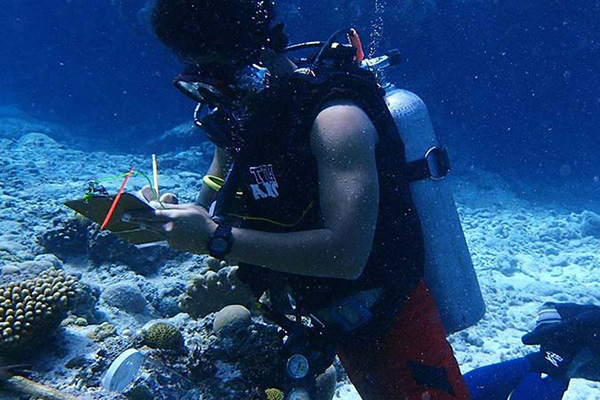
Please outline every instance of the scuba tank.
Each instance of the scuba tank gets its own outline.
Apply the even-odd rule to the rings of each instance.
[[[444,177],[449,168],[448,160],[444,160],[445,150],[440,148],[425,104],[417,95],[409,91],[397,88],[386,80],[385,69],[399,62],[399,55],[395,52],[391,52],[384,56],[362,61],[360,66],[375,73],[386,92],[385,99],[389,110],[395,122],[405,147],[407,163],[419,163],[430,171],[429,178],[412,181],[410,190],[423,230],[425,253],[425,282],[435,299],[444,327],[448,333],[456,332],[475,324],[482,318],[485,312],[485,305],[467,245],[449,183]]]

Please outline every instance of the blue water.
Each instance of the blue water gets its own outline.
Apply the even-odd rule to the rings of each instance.
[[[400,48],[405,62],[392,74],[398,84],[419,94],[428,104],[439,135],[460,156],[459,165],[482,167],[499,171],[512,171],[524,176],[577,178],[592,185],[600,172],[600,137],[597,133],[600,126],[600,18],[600,3],[596,1],[500,0],[490,1],[414,0],[401,2],[388,0],[339,1],[281,0],[279,18],[286,22],[292,41],[326,38],[333,30],[351,25],[358,28],[368,48],[374,24],[381,18],[381,39],[377,51]],[[22,0],[18,1],[0,0],[0,105],[14,104],[38,119],[57,122],[72,128],[74,136],[109,139],[113,150],[128,151],[141,148],[146,139],[156,136],[189,118],[192,105],[172,89],[171,79],[179,70],[179,63],[154,38],[145,22],[145,1]],[[382,5],[378,15],[374,2]]]
[[[474,169],[475,173],[457,181],[460,212],[491,315],[482,329],[456,339],[462,362],[472,368],[488,357],[512,358],[521,355],[517,338],[539,305],[546,299],[598,303],[600,290],[597,285],[599,225],[600,197],[600,0],[278,0],[279,20],[284,21],[292,43],[326,38],[337,29],[354,27],[360,32],[367,52],[377,56],[397,47],[404,59],[389,75],[398,86],[413,91],[425,100],[441,143],[447,144],[458,174]],[[13,156],[1,161],[0,267],[32,258],[41,250],[37,236],[48,227],[59,246],[64,232],[70,234],[72,220],[61,221],[66,212],[56,213],[63,196],[83,195],[89,178],[125,172],[129,164],[150,172],[149,152],[161,152],[150,142],[176,126],[191,120],[194,104],[174,89],[171,81],[183,66],[154,36],[148,24],[150,0],[0,0],[0,128],[5,129],[4,116],[15,115],[65,127],[55,138],[68,144],[64,150],[42,135],[30,135],[24,142],[8,143],[0,130],[0,145]],[[91,248],[97,239],[78,223],[82,253],[62,255],[66,271],[85,272],[82,281],[100,292],[119,281],[154,309],[143,318],[164,317],[179,312],[179,296],[185,293],[187,279],[198,272],[197,264],[158,257],[148,279],[132,266],[140,257],[125,250],[105,251],[113,242]],[[201,183],[196,175],[181,173],[210,163],[210,152],[161,158],[161,170],[173,170],[177,175],[161,177],[161,189],[190,190]],[[87,159],[69,149],[74,148],[136,155],[111,157],[95,152]],[[130,320],[108,314],[107,319],[120,330]],[[81,257],[86,251],[90,260],[101,252],[100,267]],[[506,185],[515,191],[494,191],[496,185]],[[140,178],[127,189],[147,183]],[[544,203],[520,202],[523,197]],[[507,180],[481,170],[501,173]],[[205,328],[201,320],[192,330]],[[64,367],[64,361],[47,369]]]

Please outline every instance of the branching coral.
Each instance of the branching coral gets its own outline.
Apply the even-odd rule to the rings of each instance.
[[[185,294],[180,297],[179,305],[181,310],[189,314],[195,318],[200,318],[217,311],[228,305],[239,304],[251,307],[254,302],[254,298],[250,290],[246,287],[235,277],[236,267],[224,267],[217,272],[209,270],[202,275],[193,278],[189,283]]]

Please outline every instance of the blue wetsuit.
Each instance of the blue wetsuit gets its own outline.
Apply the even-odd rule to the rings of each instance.
[[[533,372],[531,362],[528,357],[524,357],[476,369],[464,375],[465,381],[469,389],[472,400],[527,400],[561,400],[568,387],[568,380],[555,379],[549,376],[542,377],[541,372]]]

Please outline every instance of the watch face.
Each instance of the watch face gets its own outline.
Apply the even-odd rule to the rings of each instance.
[[[210,255],[216,258],[221,259],[227,255],[231,249],[232,244],[231,241],[231,232],[232,228],[226,225],[219,225],[207,245]]]

